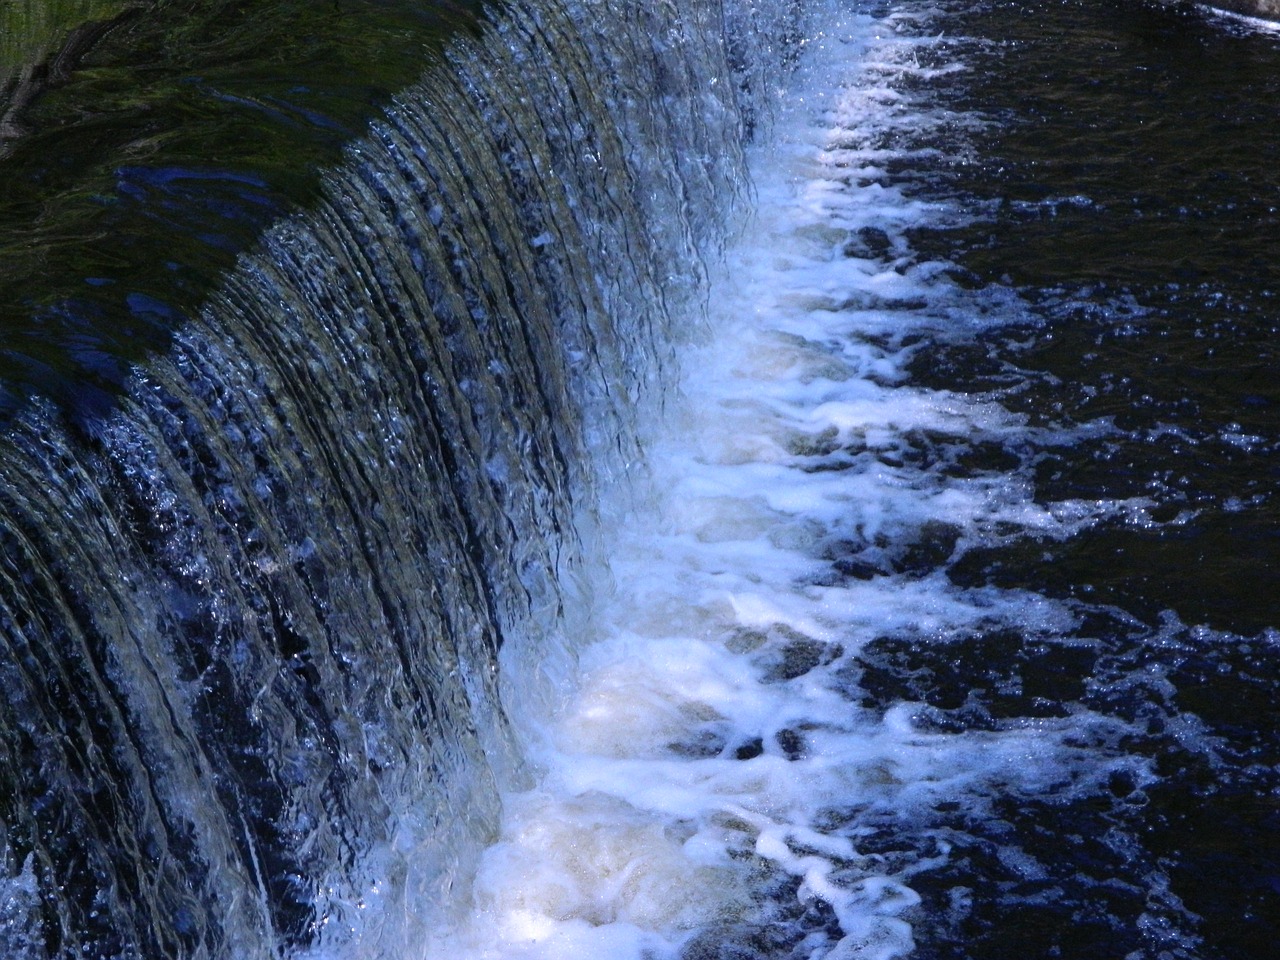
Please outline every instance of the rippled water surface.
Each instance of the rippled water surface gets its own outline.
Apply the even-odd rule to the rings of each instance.
[[[1123,775],[1095,799],[999,796],[987,827],[961,829],[960,857],[935,892],[941,917],[947,882],[973,884],[973,900],[921,948],[936,956],[1143,956],[1258,957],[1273,949],[1280,912],[1277,645],[1280,555],[1280,388],[1276,373],[1280,303],[1280,38],[1269,30],[1190,8],[1124,3],[1064,2],[951,5],[936,23],[948,35],[939,48],[965,61],[966,71],[923,85],[928,97],[983,124],[940,142],[937,166],[903,158],[893,174],[921,198],[945,198],[973,216],[959,225],[922,225],[911,232],[916,248],[955,263],[954,282],[978,293],[1017,291],[993,332],[928,344],[911,365],[916,382],[947,389],[989,391],[1029,425],[1018,445],[991,452],[990,466],[1013,469],[1033,485],[1035,502],[1125,502],[1125,510],[1061,540],[1019,537],[976,545],[954,559],[947,578],[964,588],[1024,589],[1066,601],[1080,618],[1075,645],[1061,647],[1003,631],[932,647],[886,638],[868,676],[873,698],[920,697],[950,724],[992,724],[1089,708],[1131,724],[1105,751],[1145,758],[1157,779],[1141,792]],[[926,439],[916,456],[947,456],[946,446]]]
[[[1272,132],[1280,88],[1275,36],[1197,13],[1138,4],[1065,4],[990,5],[959,16],[959,31],[973,34],[972,73],[947,100],[990,121],[972,162],[949,171],[944,182],[981,213],[978,225],[921,239],[973,271],[975,283],[1004,282],[1024,292],[1031,319],[1016,354],[1007,351],[994,362],[1034,372],[1013,403],[1043,423],[1108,422],[1118,430],[1064,459],[1048,451],[1035,466],[1040,488],[1100,497],[1148,495],[1157,521],[1183,517],[1177,526],[1104,533],[1075,541],[1051,566],[1110,600],[1123,598],[1145,616],[1170,607],[1187,620],[1250,633],[1276,623],[1279,601],[1266,584],[1276,556],[1277,513],[1271,491],[1276,475],[1276,297],[1280,295],[1280,141]],[[966,361],[943,356],[931,359],[936,377]]]

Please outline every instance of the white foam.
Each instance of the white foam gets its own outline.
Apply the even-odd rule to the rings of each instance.
[[[859,855],[859,842],[879,827],[858,810],[903,813],[993,782],[1030,790],[1106,774],[1072,745],[1072,735],[1109,721],[1086,715],[1016,724],[995,732],[935,733],[919,728],[913,703],[875,712],[857,705],[856,653],[876,637],[906,632],[925,638],[1006,625],[1052,637],[1072,627],[1072,614],[1051,600],[1012,591],[955,589],[940,572],[833,578],[833,550],[889,549],[940,523],[962,538],[992,540],[1002,526],[1058,538],[1134,503],[1035,504],[1025,479],[992,471],[963,477],[909,463],[907,435],[922,431],[963,442],[1017,435],[1031,429],[993,400],[905,386],[909,333],[977,328],[992,321],[966,305],[936,264],[913,262],[903,230],[913,223],[959,218],[960,212],[910,199],[882,175],[883,163],[914,151],[931,125],[976,126],[973,119],[933,112],[904,92],[903,79],[962,68],[922,56],[934,42],[891,18],[860,17],[809,43],[803,81],[770,148],[754,157],[760,211],[712,291],[712,330],[705,343],[686,348],[683,394],[651,438],[653,493],[644,511],[618,509],[607,560],[613,592],[599,601],[568,701],[530,733],[537,785],[506,797],[503,835],[482,859],[470,920],[405,955],[454,958],[671,958],[703,930],[722,937],[824,904],[834,922],[798,924],[795,935],[813,958],[893,958],[912,950],[910,877],[930,862],[889,870],[879,858]],[[878,256],[845,256],[845,244],[867,226],[887,238]]]

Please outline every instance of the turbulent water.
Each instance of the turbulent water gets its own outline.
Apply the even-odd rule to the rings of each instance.
[[[1280,930],[1277,707],[1275,327],[1279,37],[1257,26],[1179,7],[1116,2],[808,4],[698,0],[625,5],[516,2],[384,111],[307,211],[275,225],[101,417],[33,403],[9,431],[0,459],[4,867],[0,952],[17,957],[582,958],[1251,958],[1267,956]]]

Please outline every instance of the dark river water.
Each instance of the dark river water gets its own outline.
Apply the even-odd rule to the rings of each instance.
[[[1019,318],[983,335],[921,351],[911,371],[923,383],[961,391],[990,390],[1034,428],[1024,448],[997,453],[1034,484],[1036,502],[1130,500],[1136,510],[1057,542],[1019,537],[970,549],[947,570],[954,584],[1025,589],[1066,600],[1080,615],[1078,647],[1053,650],[1011,635],[983,636],[929,650],[886,642],[871,688],[879,699],[906,695],[934,705],[943,724],[994,724],[1084,707],[1129,720],[1129,733],[1108,748],[1148,759],[1159,779],[1140,792],[1121,775],[1106,793],[1078,802],[1004,797],[992,824],[945,823],[963,836],[961,861],[935,878],[938,917],[950,883],[986,889],[969,912],[921,940],[927,957],[1263,957],[1274,949],[1280,920],[1280,499],[1280,125],[1280,34],[1196,8],[1131,2],[948,3],[933,24],[970,68],[923,84],[947,109],[981,118],[983,127],[939,141],[939,166],[924,173],[910,160],[894,173],[922,197],[948,199],[973,214],[972,223],[914,231],[916,248],[955,263],[959,285],[1016,290]],[[1044,869],[1021,874],[998,856],[1003,844],[1015,843]]]
[[[516,3],[482,32],[472,3],[208,3],[120,9],[34,73],[0,143],[0,544],[0,734],[0,948],[18,956],[678,958],[685,960],[1265,960],[1280,937],[1280,31],[1196,6],[1116,0],[956,0],[812,4],[762,3]]]

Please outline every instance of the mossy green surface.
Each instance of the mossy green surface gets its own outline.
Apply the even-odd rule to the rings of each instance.
[[[37,65],[56,52],[71,31],[86,23],[111,19],[130,7],[141,6],[145,0],[0,0],[0,85],[11,75]]]

